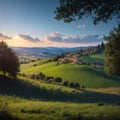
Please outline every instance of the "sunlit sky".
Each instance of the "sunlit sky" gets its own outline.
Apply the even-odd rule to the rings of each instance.
[[[102,22],[95,26],[92,21],[90,17],[86,18],[84,18],[80,21],[74,22],[67,24],[62,21],[58,21],[54,19],[55,15],[55,12],[54,14],[55,9],[59,4],[58,5],[58,0],[0,0],[0,41],[2,40],[7,42],[9,46],[22,47],[76,47],[83,46],[96,45],[102,42],[103,40],[103,36],[109,34],[110,30],[111,30],[118,25],[115,18],[108,22],[107,24]]]

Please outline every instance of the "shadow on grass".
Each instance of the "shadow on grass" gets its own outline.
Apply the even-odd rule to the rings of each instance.
[[[71,93],[60,91],[62,90],[46,90],[48,89],[38,87],[26,82],[24,82],[18,79],[14,80],[7,78],[9,77],[0,76],[0,94],[3,95],[15,96],[27,99],[32,99],[32,98],[45,101],[67,101],[71,102],[86,103],[94,103],[99,102],[112,103],[116,103],[120,101],[120,97],[119,95],[107,94],[97,92],[93,92],[84,90],[80,93],[72,92]]]

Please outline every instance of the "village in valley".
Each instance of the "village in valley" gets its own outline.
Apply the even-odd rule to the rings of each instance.
[[[83,65],[84,64],[85,65],[89,65],[96,68],[102,69],[103,67],[103,63],[99,62],[100,61],[88,62],[90,61],[86,62],[82,59],[85,57],[89,57],[91,55],[98,54],[104,51],[104,43],[101,43],[103,44],[96,46],[98,47],[90,47],[86,49],[83,50],[83,49],[77,51],[62,55],[60,57],[57,61],[57,65],[62,64],[69,63]]]

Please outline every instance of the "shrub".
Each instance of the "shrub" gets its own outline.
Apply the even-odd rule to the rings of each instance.
[[[74,84],[75,89],[76,88],[80,88],[80,84],[78,82]]]
[[[55,80],[55,82],[62,82],[62,78],[60,77],[56,77]]]
[[[46,76],[45,79],[46,81],[53,80],[55,78],[51,76]]]
[[[33,66],[36,67],[34,66],[38,66],[38,64],[34,64]]]
[[[33,79],[35,79],[36,77],[33,73],[31,77]]]
[[[82,84],[82,88],[85,88],[84,84],[83,86]]]
[[[75,86],[73,82],[71,82],[69,86],[72,88],[76,87]]]
[[[63,84],[65,86],[69,86],[69,82],[68,81],[64,81]]]
[[[96,105],[100,106],[104,106],[106,104],[102,102],[100,102]]]
[[[44,80],[45,76],[41,71],[39,74],[39,78],[43,80]]]

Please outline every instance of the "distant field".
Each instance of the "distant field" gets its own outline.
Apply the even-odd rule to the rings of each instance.
[[[99,54],[95,54],[88,56],[82,57],[81,59],[85,62],[93,63],[94,62],[100,63],[104,63],[104,53],[97,53]]]
[[[29,75],[32,74],[36,74],[42,72],[47,75],[50,76],[58,77],[59,76],[63,78],[63,80],[67,80],[73,82],[80,82],[78,83],[83,84],[86,86],[84,87],[91,88],[100,88],[111,87],[120,86],[120,80],[115,78],[107,77],[103,71],[95,69],[89,66],[85,65],[81,65],[67,64],[62,64],[57,66],[57,63],[55,62],[51,62],[44,64],[42,64],[38,66],[34,66],[32,65],[37,63],[36,62],[34,63],[26,64],[22,64],[21,67],[21,73],[24,73]]]

